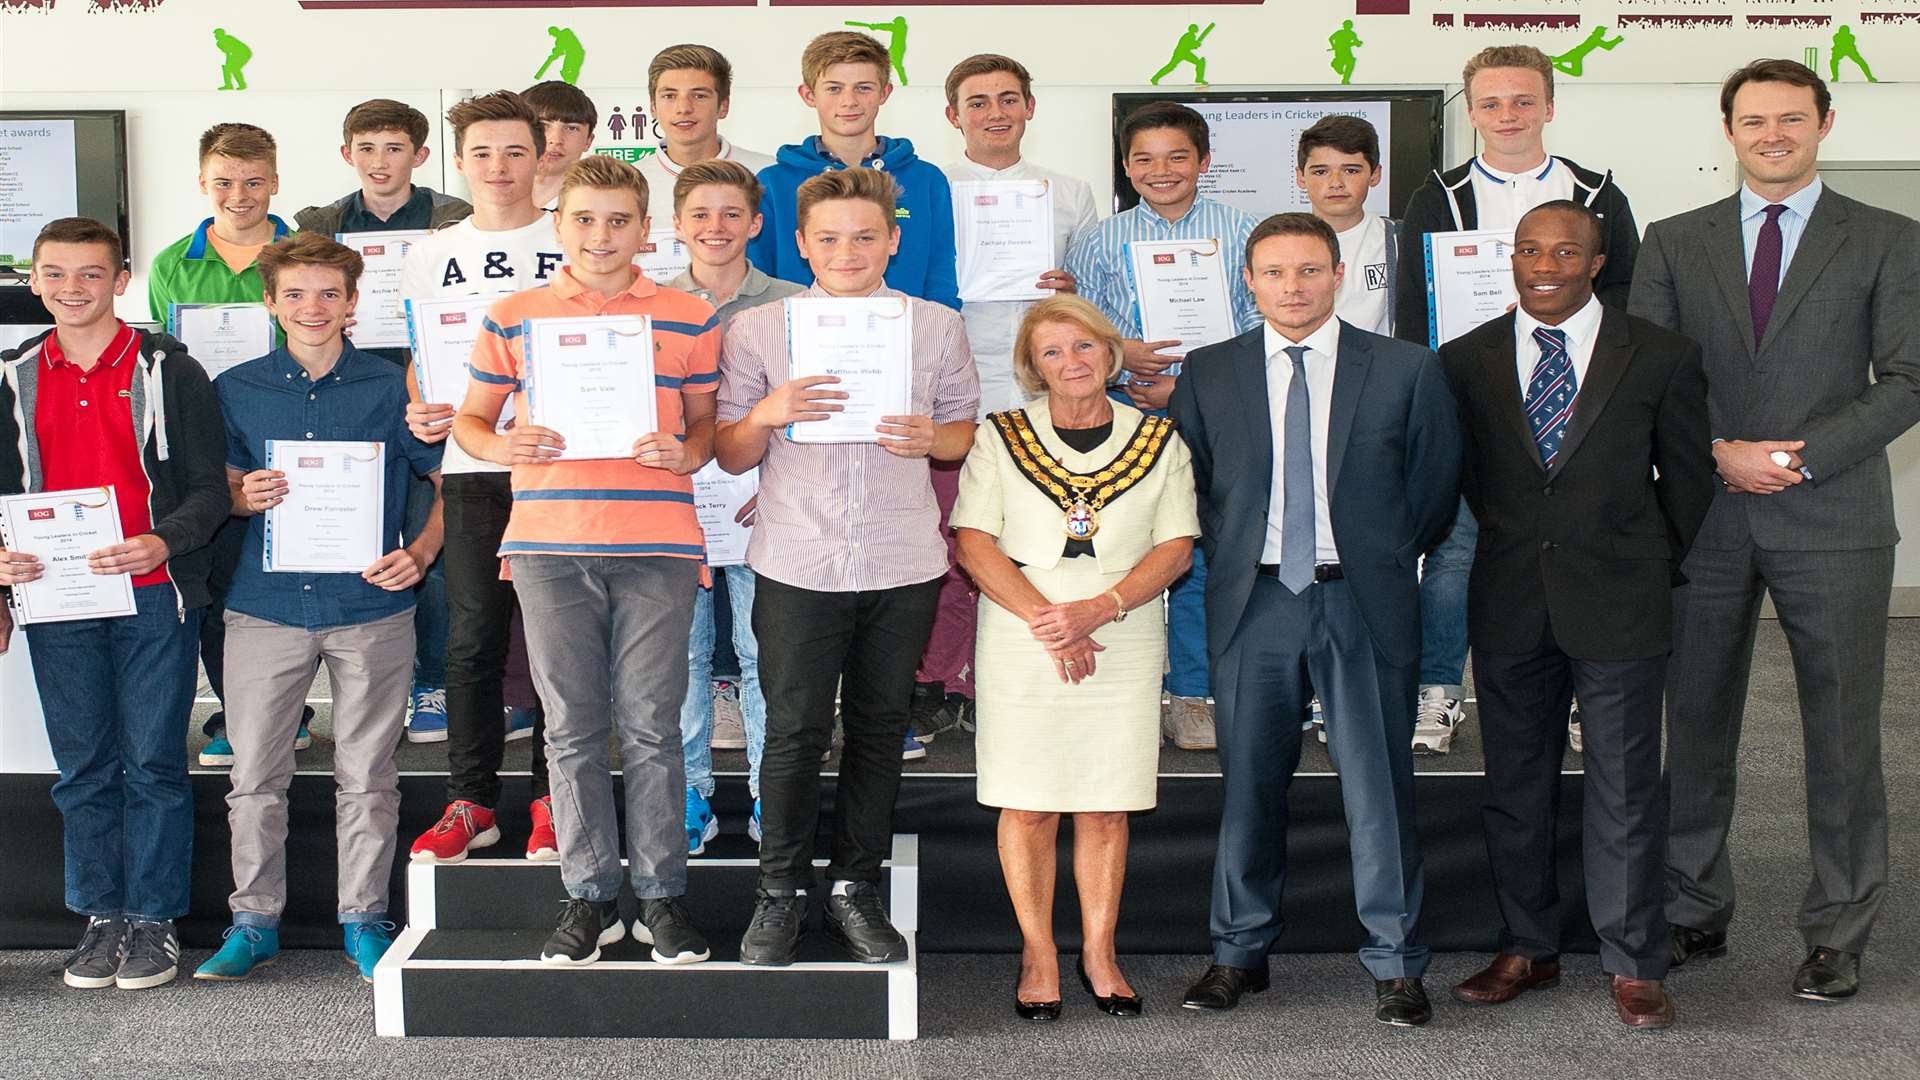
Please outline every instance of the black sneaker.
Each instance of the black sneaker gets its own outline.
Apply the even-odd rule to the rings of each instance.
[[[828,928],[833,937],[845,947],[853,959],[862,963],[887,963],[907,959],[908,951],[905,939],[889,922],[876,886],[870,882],[851,882],[845,894],[830,896],[826,909]]]
[[[706,939],[693,924],[683,905],[683,897],[643,899],[640,905],[640,914],[633,927],[636,940],[653,945],[652,957],[656,963],[671,965],[698,963],[709,959],[710,951]]]
[[[96,916],[91,918],[78,945],[62,963],[64,981],[68,986],[87,989],[113,986],[127,950],[127,925],[120,917]]]
[[[543,963],[558,965],[585,965],[600,959],[600,947],[620,941],[626,934],[625,926],[619,918],[616,901],[595,902],[580,898],[570,898],[565,904],[555,930],[544,947],[540,958]]]
[[[740,962],[751,965],[783,966],[793,963],[802,932],[807,908],[807,898],[805,892],[757,890],[755,909],[749,926],[741,939]]]
[[[156,987],[173,981],[177,974],[180,946],[172,920],[137,920],[131,923],[127,938],[126,953],[115,980],[116,985],[122,990],[135,990]]]

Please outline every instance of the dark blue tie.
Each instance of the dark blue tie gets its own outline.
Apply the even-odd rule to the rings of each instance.
[[[1565,331],[1540,326],[1531,335],[1540,348],[1540,356],[1529,381],[1525,407],[1527,416],[1543,466],[1551,470],[1557,456],[1577,392],[1577,380],[1567,348]]]
[[[1316,552],[1315,500],[1310,400],[1304,362],[1307,347],[1291,346],[1283,349],[1292,359],[1292,374],[1286,400],[1283,425],[1284,453],[1282,536],[1282,556],[1277,579],[1296,595],[1313,583]]]

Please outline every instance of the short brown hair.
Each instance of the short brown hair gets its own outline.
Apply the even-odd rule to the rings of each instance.
[[[277,172],[277,144],[272,135],[258,126],[242,123],[220,123],[209,128],[199,137],[198,162],[203,169],[207,158],[216,155],[242,161],[264,161]]]
[[[1362,117],[1347,115],[1329,115],[1321,118],[1301,134],[1298,144],[1297,160],[1299,169],[1304,172],[1312,149],[1327,148],[1340,153],[1362,156],[1371,168],[1378,169],[1380,164],[1379,140],[1377,132],[1371,123]]]
[[[559,80],[550,80],[535,84],[521,94],[542,123],[550,121],[581,124],[590,129],[597,127],[598,117],[597,109],[589,96],[572,84]]]
[[[342,129],[343,143],[351,144],[356,134],[393,130],[405,133],[416,150],[425,145],[430,132],[430,125],[426,116],[414,107],[392,99],[373,99],[354,106],[346,115]]]
[[[1823,124],[1831,107],[1831,94],[1826,82],[1811,69],[1798,61],[1768,58],[1756,60],[1730,74],[1723,83],[1720,95],[1720,106],[1723,116],[1723,123],[1730,131],[1734,99],[1739,89],[1751,82],[1779,82],[1812,89],[1819,120]]]
[[[647,75],[648,98],[650,103],[655,95],[659,78],[668,71],[685,69],[701,71],[713,76],[719,101],[729,101],[732,77],[731,63],[717,50],[701,44],[682,44],[668,47],[659,52],[648,66]]]
[[[1330,225],[1313,214],[1293,212],[1272,215],[1259,223],[1251,232],[1245,245],[1244,262],[1250,269],[1256,245],[1267,239],[1278,236],[1312,236],[1323,240],[1327,245],[1333,265],[1339,265],[1341,259],[1337,235]]]
[[[32,258],[37,263],[41,247],[44,243],[97,244],[107,247],[110,253],[109,266],[116,271],[126,267],[119,234],[113,229],[91,218],[67,217],[50,221],[40,230],[33,243]]]
[[[949,107],[958,108],[958,93],[961,85],[969,78],[994,73],[1011,73],[1017,80],[1023,97],[1030,99],[1032,79],[1028,70],[1019,62],[1007,56],[996,54],[977,54],[958,62],[947,76],[945,83],[945,95]]]
[[[813,207],[823,202],[845,200],[862,200],[871,202],[880,207],[890,229],[896,227],[895,214],[899,192],[898,185],[888,173],[866,167],[854,167],[821,173],[803,182],[796,191],[796,216],[798,227],[804,230],[809,213]]]
[[[1546,100],[1550,103],[1554,96],[1554,69],[1552,61],[1542,50],[1528,44],[1486,47],[1469,59],[1463,70],[1463,82],[1469,106],[1472,102],[1471,86],[1474,76],[1484,70],[1495,68],[1518,68],[1534,71],[1544,79]]]
[[[307,230],[295,233],[261,249],[257,257],[257,265],[266,293],[277,297],[277,281],[280,274],[287,270],[305,266],[331,267],[342,272],[347,292],[354,292],[365,263],[359,253],[320,232]]]
[[[828,67],[846,63],[867,63],[876,66],[881,84],[889,84],[891,73],[891,58],[886,48],[875,38],[869,35],[850,31],[833,31],[816,36],[804,49],[801,60],[803,82],[811,88]]]
[[[1023,318],[1016,335],[1013,352],[1013,369],[1017,382],[1026,393],[1037,395],[1046,392],[1046,384],[1033,355],[1032,340],[1040,326],[1055,323],[1072,323],[1109,346],[1110,359],[1103,379],[1110,384],[1120,373],[1123,353],[1123,339],[1121,334],[1097,307],[1082,297],[1071,294],[1057,294],[1033,305]]]
[[[648,180],[636,168],[616,158],[598,154],[586,154],[569,166],[562,179],[556,198],[555,206],[564,207],[567,195],[577,188],[628,190],[636,196],[641,215],[646,214],[650,196]]]
[[[710,159],[686,167],[676,178],[673,189],[673,205],[676,215],[692,191],[701,186],[711,185],[730,186],[739,189],[746,198],[749,209],[757,214],[764,190],[752,171],[740,163],[728,160]]]
[[[528,126],[535,155],[544,154],[545,146],[544,128],[539,115],[522,95],[505,90],[494,92],[462,100],[447,111],[446,118],[454,132],[454,152],[457,157],[463,152],[465,135],[468,128],[475,123],[491,121],[520,121]]]

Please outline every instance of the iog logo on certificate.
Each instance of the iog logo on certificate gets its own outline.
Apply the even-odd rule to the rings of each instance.
[[[384,255],[385,248],[384,244],[373,244],[362,247],[362,254],[366,256],[380,256]]]
[[[1151,259],[1155,265],[1171,265],[1175,263],[1176,259],[1175,255],[1168,253],[1163,254],[1154,254]]]
[[[463,311],[442,312],[439,317],[441,326],[466,324],[467,319],[467,313]]]
[[[818,317],[817,326],[824,328],[831,327],[844,327],[846,323],[845,316],[836,314],[823,314]]]
[[[303,456],[298,458],[298,462],[297,467],[303,469],[313,469],[324,468],[325,464],[325,457],[307,457]]]
[[[558,345],[562,347],[572,347],[585,346],[587,342],[587,335],[583,333],[576,334],[563,334],[558,337]]]
[[[35,508],[28,510],[28,520],[35,521],[54,520],[56,511],[52,508]]]
[[[996,206],[999,200],[997,195],[976,195],[973,202],[977,206]]]
[[[1454,247],[1453,253],[1455,257],[1472,257],[1478,255],[1478,244],[1473,245],[1458,245]]]

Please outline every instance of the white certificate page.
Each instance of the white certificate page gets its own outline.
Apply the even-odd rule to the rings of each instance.
[[[134,615],[135,605],[130,574],[96,575],[88,568],[88,554],[124,541],[113,488],[98,488],[17,495],[0,498],[0,540],[8,550],[34,555],[44,567],[43,576],[36,581],[12,587],[12,609],[20,625]]]
[[[524,323],[523,374],[530,423],[557,431],[567,443],[560,460],[632,458],[634,442],[658,429],[653,339],[650,319],[641,315],[533,319]]]
[[[356,320],[350,334],[351,342],[360,349],[409,347],[407,317],[400,289],[402,267],[405,254],[413,243],[429,235],[427,229],[336,234],[336,240],[363,256],[364,268],[357,285],[358,299],[354,314]]]
[[[679,239],[672,228],[663,229],[655,228],[649,235],[649,241],[639,252],[636,261],[642,272],[656,284],[666,285],[686,271],[692,262],[688,245]]]
[[[751,526],[739,520],[758,489],[758,468],[737,476],[724,471],[717,462],[710,462],[692,476],[697,516],[705,537],[707,563],[717,567],[745,564]]]
[[[1429,345],[1434,349],[1502,315],[1517,301],[1512,265],[1514,231],[1508,230],[1433,232],[1425,237],[1429,320]]]
[[[1182,357],[1193,349],[1230,339],[1237,334],[1220,241],[1213,239],[1196,240],[1137,241],[1127,244],[1129,271],[1144,341],[1177,340],[1179,344],[1162,351]]]
[[[469,362],[481,331],[486,312],[494,298],[466,296],[429,300],[409,299],[405,303],[416,375],[423,403],[460,406],[465,399],[469,377]]]
[[[284,499],[265,513],[265,572],[360,573],[388,552],[384,527],[385,487],[384,443],[377,442],[285,440],[266,441],[266,468],[283,472],[289,489]]]
[[[1035,285],[1041,275],[1055,268],[1053,200],[1048,180],[1042,179],[1002,181],[963,181],[952,184],[958,263],[959,294],[963,302],[1033,301],[1053,296],[1053,291]]]
[[[237,365],[270,353],[276,346],[276,326],[264,303],[210,305],[174,304],[170,313],[171,332],[205,370],[210,379]]]
[[[823,388],[845,392],[850,397],[838,402],[844,409],[824,419],[789,424],[785,436],[795,443],[876,443],[883,439],[877,429],[883,416],[904,416],[912,413],[911,307],[905,297],[790,297],[786,302],[791,378],[831,374],[840,380]]]

